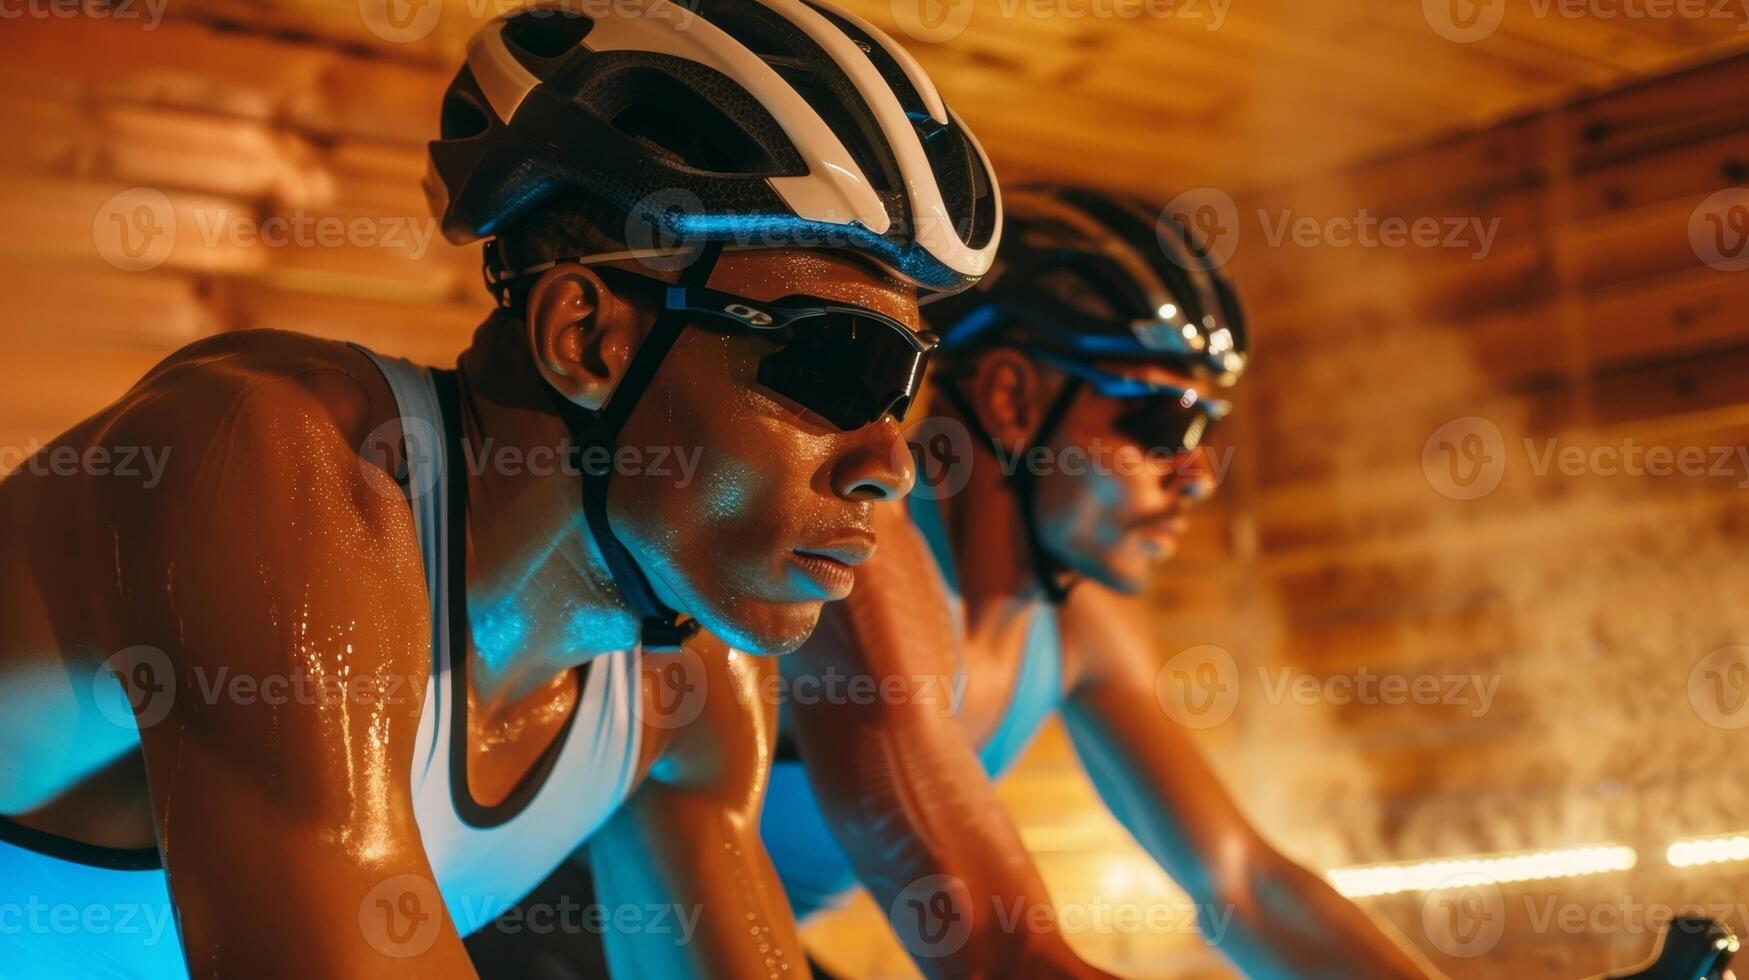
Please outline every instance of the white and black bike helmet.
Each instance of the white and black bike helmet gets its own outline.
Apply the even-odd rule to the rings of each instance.
[[[957,292],[989,270],[1002,229],[999,191],[982,148],[947,107],[916,61],[881,30],[842,10],[809,0],[618,0],[593,17],[560,4],[523,10],[485,25],[469,42],[466,61],[444,96],[441,138],[430,143],[426,193],[448,239],[459,244],[493,236],[559,192],[580,191],[623,225],[648,225],[664,241],[719,241],[737,247],[815,242],[860,253],[928,292]]]

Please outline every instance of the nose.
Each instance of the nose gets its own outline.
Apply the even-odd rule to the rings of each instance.
[[[1178,493],[1181,499],[1191,502],[1200,502],[1211,496],[1218,485],[1212,461],[1205,448],[1200,447],[1192,452],[1177,456],[1164,479],[1166,490]]]
[[[847,500],[878,502],[900,499],[910,492],[915,482],[915,464],[897,422],[890,415],[847,435],[848,446],[829,472],[834,493]]]

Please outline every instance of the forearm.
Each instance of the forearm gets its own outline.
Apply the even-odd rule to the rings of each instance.
[[[805,746],[804,759],[815,759],[809,771],[835,834],[879,908],[889,915],[896,934],[926,977],[1013,976],[1018,969],[1034,976],[1098,976],[1072,952],[1058,929],[1051,899],[1018,834],[958,730],[930,733],[929,727],[890,723],[867,728],[841,719],[830,746]]]
[[[676,976],[741,978],[806,976],[808,968],[788,902],[758,836],[756,821],[671,789],[646,787],[645,798],[597,832],[589,846],[598,899],[605,911],[607,959],[615,976]],[[614,929],[615,911],[636,911],[639,929]]]
[[[1209,940],[1250,977],[1361,978],[1365,980],[1418,980],[1439,976],[1426,961],[1389,935],[1385,928],[1318,876],[1274,852],[1240,874],[1239,879],[1216,890],[1198,911]]]

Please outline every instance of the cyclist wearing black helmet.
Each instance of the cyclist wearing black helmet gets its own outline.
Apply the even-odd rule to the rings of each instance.
[[[783,732],[763,820],[767,844],[799,915],[839,903],[861,881],[918,964],[930,976],[1103,976],[1080,960],[1061,936],[1046,890],[991,786],[1058,712],[1106,805],[1195,902],[1203,931],[1249,976],[1422,977],[1428,968],[1325,882],[1274,850],[1253,828],[1160,701],[1147,629],[1125,596],[1144,589],[1150,569],[1173,552],[1192,506],[1214,488],[1202,442],[1228,408],[1216,395],[1244,370],[1248,340],[1236,294],[1179,222],[1130,199],[1069,186],[1009,192],[1003,254],[979,287],[923,308],[943,346],[929,387],[938,414],[917,432],[923,467],[938,467],[933,485],[876,517],[881,552],[858,570],[852,596],[829,607],[817,633],[781,667],[794,691],[822,689],[829,678],[878,677],[878,698],[795,698],[784,707]]]
[[[472,976],[461,937],[489,922],[585,845],[607,910],[668,908],[667,926],[608,930],[608,960],[622,976],[795,976],[804,969],[789,910],[756,833],[773,719],[752,688],[772,669],[756,657],[794,648],[873,551],[872,505],[904,495],[914,476],[897,430],[933,341],[918,331],[917,295],[963,289],[986,271],[1000,231],[998,195],[983,155],[912,60],[871,26],[822,3],[708,0],[688,10],[665,0],[625,0],[601,18],[532,9],[483,27],[446,96],[426,187],[448,238],[488,241],[485,273],[499,304],[453,371],[428,370],[357,348],[284,333],[233,333],[188,347],[45,451],[157,447],[169,464],[155,485],[23,470],[0,490],[0,905],[130,909],[133,928],[0,929],[0,972],[29,976]]]

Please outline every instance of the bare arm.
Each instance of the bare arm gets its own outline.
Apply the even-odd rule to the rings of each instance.
[[[1104,976],[1075,957],[1057,928],[1048,892],[953,713],[947,694],[956,672],[948,598],[920,537],[896,508],[882,508],[876,525],[881,547],[872,560],[858,569],[856,588],[848,599],[830,606],[814,638],[783,665],[798,693],[807,677],[825,689],[828,678],[871,678],[881,696],[833,702],[796,699],[792,728],[811,783],[838,841],[922,971],[930,977],[991,976]]]
[[[796,978],[807,975],[806,961],[786,897],[759,836],[759,813],[768,776],[775,729],[775,709],[764,696],[760,681],[776,672],[774,664],[741,654],[731,655],[714,637],[702,636],[677,657],[690,659],[690,669],[662,670],[660,655],[646,657],[645,678],[657,688],[687,674],[683,689],[645,692],[683,709],[650,717],[678,719],[695,709],[683,698],[698,698],[698,717],[679,730],[644,784],[587,845],[599,900],[604,906],[608,961],[615,976],[652,977]]]
[[[438,894],[415,821],[409,786],[414,742],[429,664],[429,615],[411,517],[391,479],[357,460],[358,439],[336,419],[328,396],[298,380],[207,372],[184,378],[163,418],[204,431],[194,438],[141,441],[174,446],[170,475],[158,490],[118,503],[116,570],[138,610],[123,640],[165,650],[174,702],[161,722],[138,706],[157,826],[192,976],[473,977],[474,972]]]
[[[1273,849],[1252,827],[1185,732],[1167,716],[1156,697],[1156,669],[1140,614],[1133,603],[1105,590],[1086,585],[1075,592],[1063,613],[1062,626],[1067,643],[1083,667],[1063,713],[1075,746],[1103,799],[1120,821],[1192,898],[1205,935],[1249,976],[1419,978],[1435,975],[1426,963],[1387,936],[1384,929],[1320,878]]]

